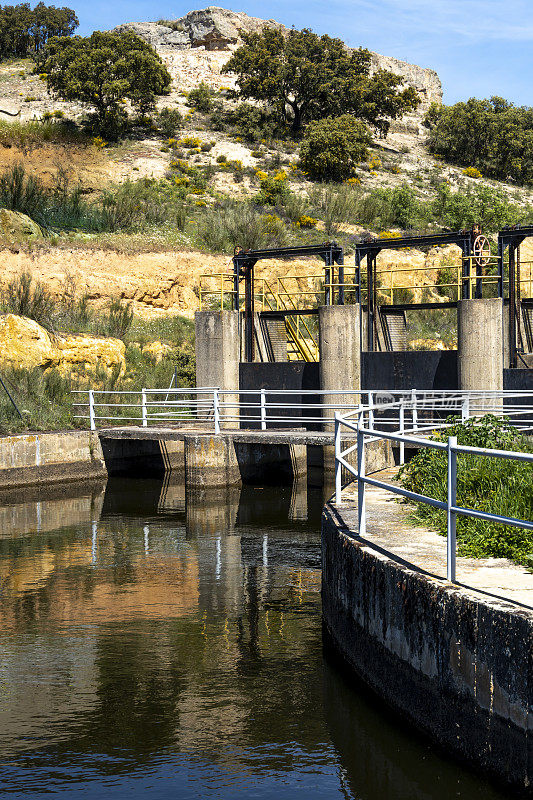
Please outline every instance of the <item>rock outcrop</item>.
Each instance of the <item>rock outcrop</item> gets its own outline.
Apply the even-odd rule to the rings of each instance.
[[[116,28],[116,30],[131,30],[156,48],[168,47],[182,49],[203,47],[207,50],[232,50],[241,43],[241,31],[247,32],[260,31],[265,27],[286,28],[273,20],[265,20],[253,17],[241,12],[234,12],[220,7],[209,7],[202,10],[193,10],[180,19],[156,22],[127,23]]]
[[[20,212],[0,208],[0,234],[7,237],[20,238],[39,238],[43,235],[40,226],[28,216]]]
[[[11,314],[0,316],[0,365],[21,368],[30,368],[39,367],[43,369],[55,367],[66,374],[75,371],[84,371],[93,372],[98,368],[103,368],[108,372],[119,366],[121,371],[125,371],[125,344],[118,339],[93,336],[87,334],[54,336],[33,320]]]

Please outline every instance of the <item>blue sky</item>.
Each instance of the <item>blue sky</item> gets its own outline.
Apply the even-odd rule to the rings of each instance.
[[[268,5],[257,0],[225,3],[218,0],[218,4],[259,17],[276,19],[288,26],[309,27],[318,32],[338,36],[352,46],[362,45],[378,52],[435,69],[443,82],[445,102],[450,103],[473,96],[482,97],[500,95],[520,105],[533,105],[532,55],[533,27],[532,0],[394,0],[293,0],[289,2],[273,0]],[[195,5],[190,2],[162,0],[90,0],[63,0],[64,4],[76,9],[80,20],[80,33],[86,34],[95,29],[108,29],[122,22],[155,20],[161,18],[176,19],[194,8],[202,8],[210,2],[216,5],[216,0],[205,0]]]

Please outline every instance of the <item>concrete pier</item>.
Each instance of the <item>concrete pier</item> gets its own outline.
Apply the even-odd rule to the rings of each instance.
[[[321,390],[361,389],[359,305],[345,305],[343,306],[323,306],[319,308],[320,385]],[[353,399],[348,395],[326,394],[323,399],[324,404],[347,403],[354,403]],[[327,430],[334,428],[332,424],[324,423]],[[324,411],[328,416],[333,415],[333,411]]]
[[[239,311],[200,311],[195,314],[196,387],[216,387],[224,391],[234,391],[235,395],[224,395],[223,399],[225,403],[238,403],[240,348],[239,325]],[[238,409],[221,409],[221,425],[225,425],[223,417],[238,416]]]
[[[503,305],[501,299],[474,299],[460,300],[458,306],[458,364],[459,388],[463,390],[490,390],[499,391],[503,390]]]

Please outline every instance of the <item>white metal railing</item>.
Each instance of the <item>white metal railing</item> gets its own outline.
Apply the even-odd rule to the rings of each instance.
[[[75,418],[87,420],[92,430],[105,424],[131,424],[145,427],[164,424],[200,425],[218,434],[222,427],[254,427],[264,430],[280,427],[333,427],[336,413],[346,418],[352,413],[366,408],[370,429],[379,421],[380,430],[394,430],[400,435],[409,429],[419,432],[435,430],[446,425],[446,416],[459,416],[463,419],[488,413],[507,416],[520,430],[533,431],[533,396],[531,392],[437,391],[411,390],[388,392],[377,392],[361,390],[222,390],[216,387],[190,388],[143,389],[139,391],[76,390]],[[404,443],[400,442],[400,451],[404,453]]]
[[[384,408],[376,405],[360,408],[344,416],[336,414],[334,435],[335,455],[335,504],[342,504],[342,478],[344,469],[357,480],[358,531],[361,536],[366,535],[366,506],[365,489],[368,484],[413,501],[430,505],[447,512],[447,580],[456,583],[456,520],[458,515],[504,524],[533,531],[533,522],[457,506],[457,455],[462,454],[509,459],[533,464],[533,454],[472,447],[458,445],[456,436],[449,436],[446,443],[414,435],[427,430],[427,425],[419,426],[413,410],[411,408],[411,428],[405,424],[405,399],[399,401],[387,404],[388,411],[397,410],[400,423],[398,431],[385,431],[377,428],[375,421],[376,412]],[[366,446],[369,442],[380,440],[390,441],[399,444],[400,464],[405,463],[405,446],[430,448],[445,452],[447,459],[447,496],[445,502],[366,475]],[[462,420],[477,415],[472,413],[472,396],[462,398]],[[356,443],[343,449],[342,430],[356,434]],[[531,424],[523,425],[525,409],[521,408],[515,421],[520,430],[532,431]],[[351,465],[347,459],[355,450],[357,454],[356,466]],[[492,412],[484,408],[477,413],[481,415]],[[441,423],[434,428],[446,428],[449,423]],[[500,408],[499,415],[507,415],[504,408]],[[486,402],[490,397],[478,398]],[[418,412],[425,410],[418,404]],[[531,406],[528,411],[531,416]]]

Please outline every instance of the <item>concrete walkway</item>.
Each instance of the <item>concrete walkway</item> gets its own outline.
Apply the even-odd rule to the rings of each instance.
[[[402,503],[400,499],[384,490],[366,486],[367,534],[361,541],[368,542],[368,546],[409,567],[422,571],[441,582],[446,580],[446,537],[439,535],[431,529],[413,524],[408,518],[414,506]],[[459,557],[457,561],[457,581],[459,586],[487,599],[509,601],[533,609],[533,573],[505,559],[492,558],[476,559]],[[334,507],[347,527],[357,536],[357,492],[355,483],[343,490],[343,505]],[[389,469],[372,475],[375,479],[393,482],[398,469]]]

